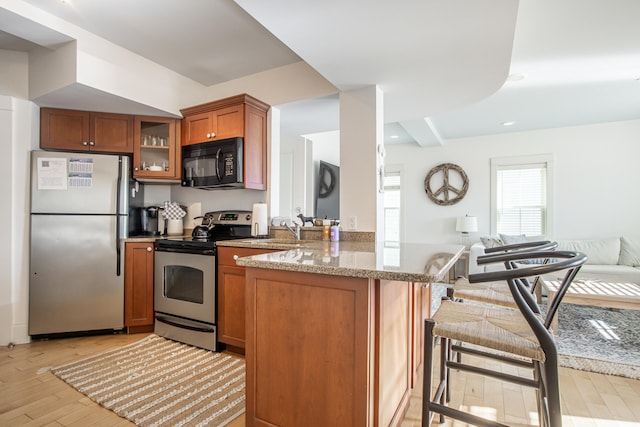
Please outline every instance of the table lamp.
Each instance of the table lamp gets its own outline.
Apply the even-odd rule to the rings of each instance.
[[[464,245],[466,249],[467,248],[469,237],[469,233],[477,232],[478,228],[477,221],[477,217],[465,215],[464,217],[458,217],[456,223],[456,231],[460,233],[460,243]]]

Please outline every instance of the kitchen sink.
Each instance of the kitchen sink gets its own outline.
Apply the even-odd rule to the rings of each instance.
[[[279,247],[292,247],[296,248],[301,247],[308,242],[303,240],[285,239],[280,239],[270,238],[268,239],[254,239],[249,242],[254,245],[261,245]]]

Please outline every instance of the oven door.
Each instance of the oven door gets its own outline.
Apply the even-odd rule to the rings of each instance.
[[[154,304],[156,312],[163,313],[214,324],[216,319],[215,288],[215,257],[209,255],[156,251],[155,256]]]

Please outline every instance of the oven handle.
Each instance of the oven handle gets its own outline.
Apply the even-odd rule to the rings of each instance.
[[[215,249],[197,249],[177,248],[161,247],[155,246],[155,252],[163,252],[180,253],[193,254],[211,256],[217,255]]]
[[[214,328],[201,327],[197,327],[192,325],[184,324],[174,320],[170,320],[166,317],[161,315],[156,315],[156,320],[173,326],[194,331],[201,332],[205,332],[209,333],[211,332],[215,332]]]

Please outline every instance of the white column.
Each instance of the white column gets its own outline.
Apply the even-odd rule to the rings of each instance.
[[[0,170],[0,193],[7,204],[0,215],[0,302],[0,345],[4,346],[11,342],[18,344],[29,342],[28,329],[29,242],[30,150],[37,148],[39,139],[39,108],[29,101],[0,95],[0,147],[3,153]]]
[[[269,220],[275,216],[280,215],[280,159],[281,143],[280,120],[281,112],[278,108],[270,107],[267,117],[267,151],[268,155],[267,164],[268,169],[266,201],[268,205],[268,214]]]
[[[383,238],[383,202],[382,195],[379,191],[379,171],[381,160],[377,149],[379,145],[383,145],[383,93],[376,85],[340,93],[340,209],[341,225],[344,230],[351,230],[375,232],[377,241]]]
[[[13,302],[12,255],[12,214],[13,180],[11,175],[13,170],[12,165],[13,149],[12,144],[13,140],[12,129],[13,111],[12,98],[1,96],[0,101],[0,148],[4,154],[0,166],[0,193],[8,205],[0,214],[0,301],[4,302],[0,306],[0,345],[4,346],[13,340],[12,334],[13,318],[14,311]]]

